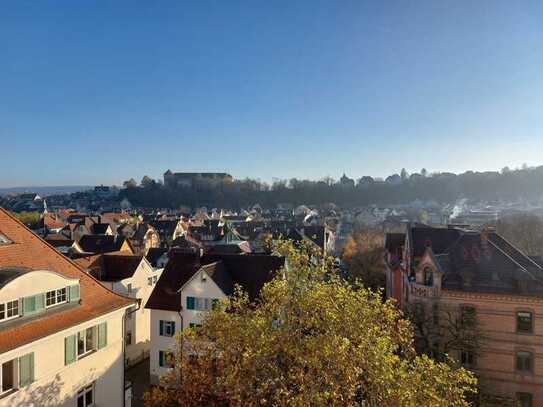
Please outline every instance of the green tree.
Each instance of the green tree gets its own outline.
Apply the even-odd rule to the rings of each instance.
[[[132,178],[128,180],[123,182],[123,186],[128,189],[131,188],[136,188],[137,186],[137,182],[133,179],[135,178]]]
[[[15,216],[23,223],[29,227],[32,228],[38,223],[41,217],[40,213],[35,211],[29,212],[24,211],[19,213],[14,213]]]
[[[175,358],[175,368],[162,384],[146,395],[146,406],[197,405],[224,406],[467,406],[466,394],[473,392],[476,381],[472,374],[449,363],[436,362],[425,355],[417,356],[413,346],[413,333],[411,325],[391,302],[383,302],[380,295],[360,286],[351,284],[337,277],[329,260],[318,261],[317,254],[308,248],[296,249],[288,242],[282,242],[275,249],[288,257],[288,265],[273,281],[265,285],[257,302],[251,303],[247,295],[238,288],[233,296],[207,315],[201,327],[185,330],[179,334],[179,343]]]
[[[147,187],[151,186],[155,184],[155,181],[148,176],[146,174],[142,179],[140,184],[141,184],[142,187]]]

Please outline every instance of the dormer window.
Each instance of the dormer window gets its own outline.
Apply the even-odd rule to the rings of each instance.
[[[10,239],[6,236],[0,233],[0,245],[12,244],[10,243],[12,243]]]
[[[9,301],[5,303],[0,303],[0,321],[2,321],[14,318],[18,316],[19,316],[19,300],[12,300],[14,301]]]
[[[63,303],[67,302],[67,294],[66,289],[65,287],[57,290],[48,291],[46,294],[46,306],[49,307],[54,305]]]
[[[433,271],[430,267],[426,267],[424,270],[424,285],[429,286],[433,286]]]

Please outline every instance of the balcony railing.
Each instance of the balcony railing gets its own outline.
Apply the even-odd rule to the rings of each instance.
[[[412,283],[409,283],[410,290],[410,294],[414,296],[421,297],[435,297],[439,295],[439,291],[438,287],[432,286],[428,286],[411,282]]]

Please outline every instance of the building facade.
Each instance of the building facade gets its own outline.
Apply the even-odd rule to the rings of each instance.
[[[0,406],[92,406],[97,405],[122,406],[124,402],[124,318],[126,310],[135,303],[131,300],[104,288],[93,278],[34,234],[4,210],[0,210]]]
[[[490,403],[497,405],[543,406],[543,267],[494,231],[476,231],[454,227],[444,228],[432,228],[419,225],[410,225],[405,234],[387,234],[386,257],[387,297],[395,299],[400,307],[426,324],[425,330],[417,330],[417,344],[430,353],[438,354],[445,344],[451,344],[451,326],[460,341],[445,350],[460,363],[476,373],[479,378],[482,396]],[[466,327],[472,329],[471,337]]]

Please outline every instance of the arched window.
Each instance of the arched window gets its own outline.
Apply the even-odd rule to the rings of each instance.
[[[425,267],[424,270],[424,285],[429,286],[433,286],[433,272],[432,268],[428,267]]]

